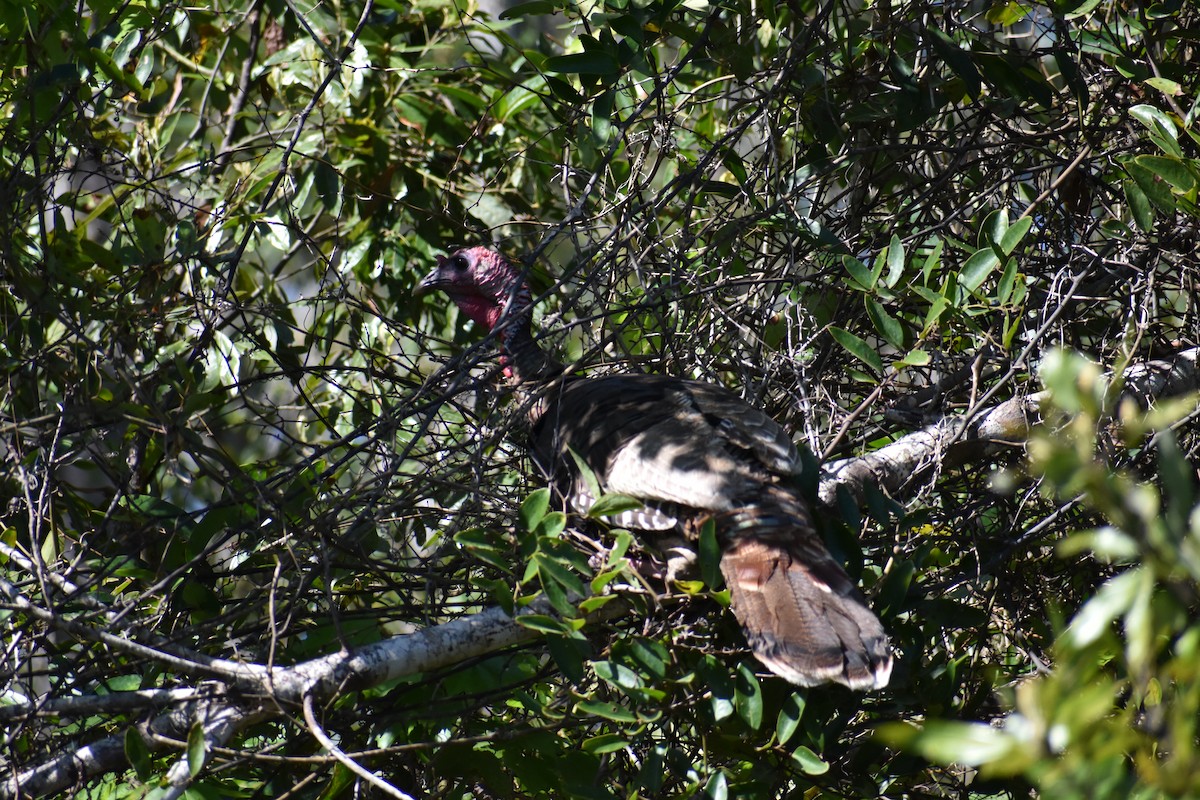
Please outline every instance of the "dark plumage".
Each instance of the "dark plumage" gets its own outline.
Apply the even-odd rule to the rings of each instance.
[[[543,352],[531,337],[531,295],[518,270],[500,255],[480,246],[439,258],[437,266],[420,284],[419,290],[443,290],[473,320],[498,334],[507,374],[540,395],[531,412],[531,449],[535,462],[578,512],[585,513],[594,501],[569,452],[577,453],[595,474],[603,491],[638,497],[646,507],[619,520],[620,524],[650,530],[676,529],[694,534],[707,519],[714,519],[722,546],[721,569],[732,596],[732,609],[756,657],[774,673],[805,687],[832,681],[860,690],[886,686],[893,665],[885,632],[844,570],[829,554],[814,527],[807,506],[790,480],[800,472],[800,457],[786,432],[765,414],[718,385],[666,376],[622,374],[591,378],[562,376],[563,367]]]

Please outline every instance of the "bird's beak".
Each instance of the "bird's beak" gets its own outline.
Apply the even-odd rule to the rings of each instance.
[[[426,275],[416,286],[413,292],[414,296],[419,296],[442,289],[450,283],[442,274],[442,267],[445,257],[439,255],[437,258],[437,266]]]

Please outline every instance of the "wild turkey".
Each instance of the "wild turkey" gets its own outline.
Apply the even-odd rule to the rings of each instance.
[[[441,290],[472,320],[497,333],[506,374],[527,390],[532,386],[539,399],[531,405],[531,450],[535,462],[578,512],[585,513],[595,500],[578,471],[572,451],[588,464],[603,491],[637,497],[645,508],[622,523],[648,530],[676,529],[694,536],[707,519],[713,519],[722,545],[721,570],[731,593],[732,609],[755,656],[775,674],[805,687],[833,681],[855,689],[883,688],[888,681],[893,663],[883,627],[841,566],[830,556],[814,527],[807,506],[790,481],[800,470],[800,458],[788,434],[770,418],[720,386],[666,376],[621,374],[598,377],[562,377],[563,366],[543,352],[531,336],[531,294],[519,270],[490,248],[472,247],[438,259],[436,268],[419,283],[418,291]]]

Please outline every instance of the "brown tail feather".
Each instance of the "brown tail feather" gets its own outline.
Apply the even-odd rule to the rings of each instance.
[[[856,587],[821,542],[802,503],[785,490],[770,491],[765,499],[724,515],[717,523],[728,540],[720,565],[731,594],[732,608],[756,657],[774,673],[794,683],[810,686],[832,681],[860,690],[885,687],[891,674],[892,660],[884,628]]]

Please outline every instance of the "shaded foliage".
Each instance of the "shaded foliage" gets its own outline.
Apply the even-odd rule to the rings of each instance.
[[[1090,769],[1117,795],[1194,796],[1194,592],[1196,422],[1183,411],[1142,427],[1179,429],[1161,448],[1114,436],[1112,398],[1064,404],[1084,421],[1069,442],[1035,447],[918,474],[905,496],[842,504],[819,515],[831,544],[875,600],[900,657],[888,691],[862,696],[835,689],[800,691],[757,675],[714,586],[643,581],[622,556],[652,557],[627,536],[553,511],[525,457],[491,357],[450,305],[409,295],[434,255],[457,243],[496,242],[531,268],[549,344],[589,368],[657,371],[726,383],[769,411],[822,459],[866,452],[943,413],[965,413],[1037,388],[1036,366],[1053,347],[1076,349],[1112,369],[1198,344],[1196,38],[1200,17],[1190,4],[1018,3],[527,2],[499,15],[433,0],[299,6],[282,0],[204,6],[42,0],[0,8],[0,259],[3,601],[4,704],[193,685],[205,676],[196,654],[284,665],[545,593],[564,615],[541,618],[545,642],[341,696],[319,712],[343,748],[408,793],[447,797],[780,796],[790,791],[849,797],[1082,795]],[[355,779],[312,739],[297,708],[243,731],[196,780],[209,793],[338,795]],[[5,767],[14,774],[80,742],[125,735],[130,769],[87,784],[98,797],[160,782],[179,752],[125,733],[151,709],[132,712],[4,719]],[[570,591],[626,586],[630,613],[584,625]],[[878,723],[981,722],[948,734],[871,736]],[[172,661],[64,630],[55,619],[182,656]],[[1161,530],[1136,504],[1161,483],[1167,496]],[[1060,368],[1059,397],[1087,370]],[[958,769],[1017,753],[1005,769]],[[1095,737],[1122,725],[1130,730],[1102,748]],[[1106,522],[1119,538],[1079,537]]]

